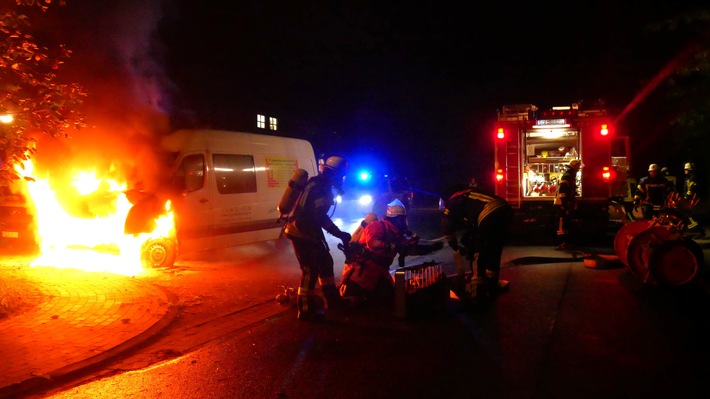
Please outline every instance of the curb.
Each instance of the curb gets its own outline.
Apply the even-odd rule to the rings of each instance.
[[[169,326],[173,322],[179,311],[178,297],[160,285],[153,285],[163,293],[165,301],[169,304],[164,316],[147,329],[130,339],[94,356],[52,371],[42,376],[36,376],[15,384],[0,388],[0,398],[11,397],[30,393],[31,391],[50,388],[54,385],[71,380],[83,374],[89,368],[106,364],[118,357],[148,342]]]

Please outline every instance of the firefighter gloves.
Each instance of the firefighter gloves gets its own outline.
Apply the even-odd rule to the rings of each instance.
[[[351,239],[351,234],[342,231],[336,236],[342,240],[344,246],[348,247]]]

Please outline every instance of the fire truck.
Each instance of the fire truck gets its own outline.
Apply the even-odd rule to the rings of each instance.
[[[606,230],[625,216],[623,205],[631,202],[635,183],[628,178],[630,166],[629,137],[618,134],[606,109],[599,107],[581,110],[579,103],[542,110],[532,104],[505,105],[499,109],[495,131],[495,194],[504,198],[515,208],[519,221],[531,224],[556,227],[553,205],[561,177],[572,159],[580,159],[583,166],[577,174],[577,197],[579,226],[590,232]]]

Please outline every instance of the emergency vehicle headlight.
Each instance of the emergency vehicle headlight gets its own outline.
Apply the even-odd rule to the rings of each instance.
[[[358,202],[359,204],[364,206],[369,205],[373,202],[373,199],[371,195],[367,194],[363,195],[358,199]]]

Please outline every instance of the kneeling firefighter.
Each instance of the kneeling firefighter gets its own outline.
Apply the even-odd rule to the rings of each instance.
[[[349,262],[345,265],[340,285],[340,292],[343,297],[355,301],[362,299],[366,300],[373,299],[387,301],[394,299],[394,281],[389,272],[389,268],[395,257],[399,254],[403,264],[404,258],[408,252],[408,248],[416,247],[419,238],[409,231],[407,222],[406,209],[401,201],[396,200],[388,204],[385,217],[381,220],[374,214],[368,214],[354,234],[350,246],[352,257]]]
[[[503,198],[482,193],[475,189],[468,189],[453,194],[446,203],[442,224],[443,231],[451,248],[455,251],[461,251],[471,266],[472,276],[469,293],[474,298],[497,289],[499,282],[500,263],[504,244],[508,236],[513,214],[512,208]],[[463,248],[459,247],[459,242],[457,238],[457,230],[464,230],[461,242]]]
[[[341,231],[328,216],[328,211],[334,203],[333,187],[340,191],[349,165],[343,157],[331,156],[320,167],[320,173],[316,176],[310,177],[304,187],[292,216],[284,229],[285,236],[290,239],[302,273],[297,295],[298,319],[303,320],[321,319],[324,315],[322,300],[315,294],[316,282],[319,281],[328,308],[338,307],[342,302],[334,281],[334,262],[324,235],[323,230],[340,239],[347,246],[351,238],[349,233]]]

